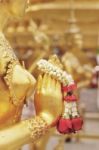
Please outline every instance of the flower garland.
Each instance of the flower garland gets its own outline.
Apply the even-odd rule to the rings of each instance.
[[[82,128],[83,122],[82,118],[81,118],[79,113],[78,111],[78,107],[77,103],[78,99],[77,98],[75,94],[74,96],[73,90],[74,92],[77,88],[76,84],[75,84],[73,79],[71,75],[67,74],[67,73],[56,66],[55,66],[49,62],[43,59],[41,59],[37,64],[39,70],[45,73],[47,73],[53,77],[54,78],[61,82],[62,86],[63,99],[64,105],[64,110],[62,115],[58,121],[57,126],[57,130],[61,133],[63,134],[74,133],[77,131],[78,131]]]

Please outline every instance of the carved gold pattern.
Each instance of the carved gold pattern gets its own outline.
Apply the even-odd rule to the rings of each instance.
[[[47,132],[49,127],[48,126],[45,120],[41,117],[34,117],[33,119],[27,120],[24,122],[29,124],[27,126],[30,131],[30,135],[33,142],[34,141],[38,139]]]

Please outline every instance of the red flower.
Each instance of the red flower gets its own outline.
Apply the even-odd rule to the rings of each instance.
[[[83,123],[83,119],[80,117],[76,118],[74,118],[70,121],[72,121],[72,126],[75,131],[78,131],[82,129]]]
[[[67,95],[69,96],[64,97],[64,100],[67,102],[72,102],[77,101],[77,97],[74,95],[69,95],[71,96]]]
[[[67,92],[73,91],[73,90],[77,89],[77,85],[75,83],[70,85],[64,86],[62,87],[62,91]]]
[[[66,134],[67,132],[67,134],[72,132],[72,124],[70,119],[61,118],[58,123],[57,125],[57,129],[59,133],[64,134]]]

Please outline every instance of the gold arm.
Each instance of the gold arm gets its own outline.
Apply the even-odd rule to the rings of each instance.
[[[14,126],[11,127],[3,130],[1,131],[0,132],[0,149],[5,150],[15,150],[21,147],[22,145],[30,143],[31,141],[33,142],[38,139],[45,134],[48,128],[48,126],[46,122],[43,118],[38,116],[39,117],[35,117],[31,119],[23,121]]]

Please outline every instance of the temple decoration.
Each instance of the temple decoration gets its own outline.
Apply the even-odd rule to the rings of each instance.
[[[60,68],[59,67],[52,65],[54,64],[50,62],[50,60],[48,61],[44,60],[40,60],[37,64],[38,68],[42,73],[46,73],[48,74],[57,80],[59,80],[59,81],[62,85],[62,89],[64,105],[64,110],[62,115],[59,120],[57,124],[57,128],[59,132],[64,134],[69,133],[75,133],[75,132],[80,130],[82,128],[83,122],[82,118],[81,118],[79,113],[78,110],[77,102],[77,98],[74,94],[73,91],[75,91],[77,89],[76,84],[75,84],[73,79],[72,76],[67,73]],[[59,61],[58,61],[56,56],[53,56],[53,60],[54,58],[55,62],[58,62],[58,66],[59,66]]]
[[[53,125],[59,117],[62,111],[62,101],[61,84],[57,81],[46,75],[42,76],[39,71],[39,77],[36,83],[36,81],[32,74],[30,74],[20,62],[14,52],[9,43],[6,39],[3,33],[3,30],[5,26],[9,21],[9,19],[14,19],[21,18],[24,14],[27,3],[27,1],[23,0],[3,0],[1,1],[0,2],[0,149],[11,150],[19,149],[22,146],[31,142],[34,142],[45,134],[49,128],[53,127]],[[23,121],[21,118],[23,108],[26,98],[30,96],[33,92],[34,94],[33,98],[35,102],[34,103],[36,111],[36,116]],[[48,90],[52,91],[56,88],[55,94],[52,99],[52,93],[53,92],[49,93]],[[23,32],[24,30],[22,27],[17,30]],[[51,107],[55,107],[56,105],[56,110],[52,110]],[[48,86],[45,86],[45,80],[48,84]],[[57,84],[57,86],[54,85],[55,81]],[[39,85],[41,90],[40,92],[39,88]],[[35,94],[34,91],[34,87],[35,89]]]
[[[70,39],[73,43],[72,39],[72,38],[76,40],[80,40],[78,41],[82,42],[82,35],[80,29],[77,24],[77,20],[75,16],[74,0],[70,0],[70,10],[69,11],[70,15],[69,13],[68,26],[69,24],[68,28],[65,33],[66,37],[68,36],[68,39],[70,35]],[[70,47],[71,45],[72,43],[70,43]]]

